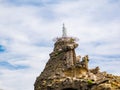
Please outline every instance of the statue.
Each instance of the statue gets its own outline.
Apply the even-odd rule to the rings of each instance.
[[[67,37],[67,33],[64,23],[63,25],[63,33],[62,37]]]

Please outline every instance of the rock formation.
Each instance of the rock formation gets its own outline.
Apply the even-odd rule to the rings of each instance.
[[[75,49],[76,47],[77,49],[78,45],[76,42],[76,38],[69,37],[65,36],[67,34],[63,34],[65,35],[59,38],[56,38],[56,41],[54,45],[54,49],[52,53],[50,54],[50,58],[45,67],[45,68],[37,78],[34,85],[34,90],[120,90],[120,78],[119,76],[115,76],[111,74],[107,74],[106,72],[100,72],[99,66],[94,69],[89,69],[88,65],[89,59],[88,55],[84,56],[81,61],[81,56],[76,56]]]

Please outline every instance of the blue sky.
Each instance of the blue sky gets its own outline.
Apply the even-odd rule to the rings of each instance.
[[[69,36],[74,36],[80,39],[78,42],[79,46],[76,50],[77,54],[82,56],[89,55],[90,61],[90,69],[100,65],[101,71],[106,71],[116,75],[120,75],[120,69],[119,71],[120,65],[120,25],[120,0],[0,0],[0,87],[4,90],[34,90],[34,83],[36,78],[44,68],[45,65],[49,58],[49,53],[51,53],[54,45],[53,38],[58,37],[62,35],[62,25],[64,21]]]

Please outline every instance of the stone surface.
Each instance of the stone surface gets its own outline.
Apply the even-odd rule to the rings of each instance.
[[[50,58],[45,67],[43,71],[37,78],[34,85],[34,90],[120,90],[120,78],[119,76],[115,76],[111,74],[107,74],[106,72],[100,72],[100,68],[98,67],[97,67],[94,69],[89,69],[88,65],[89,61],[89,59],[88,55],[87,55],[83,57],[82,56],[82,60],[81,60],[81,56],[76,56],[75,49],[78,45],[75,41],[75,39],[70,37],[60,37],[62,38],[58,38],[58,39],[55,43],[53,52],[50,54]]]

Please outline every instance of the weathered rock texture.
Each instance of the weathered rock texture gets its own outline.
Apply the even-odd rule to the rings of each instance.
[[[76,56],[75,49],[78,45],[75,41],[75,39],[70,37],[60,37],[62,38],[58,38],[54,46],[54,50],[53,51],[50,55],[50,58],[45,67],[45,68],[42,73],[38,76],[34,85],[34,89],[37,90],[120,90],[120,77],[118,76],[114,76],[105,72],[100,72],[99,67],[97,67],[94,69],[90,69],[88,68],[88,64],[89,60],[88,55],[84,56],[81,61],[81,56]]]

